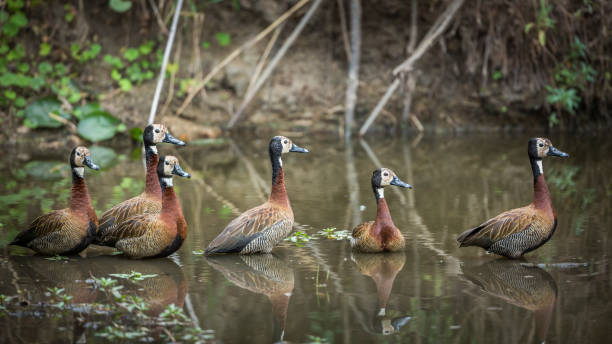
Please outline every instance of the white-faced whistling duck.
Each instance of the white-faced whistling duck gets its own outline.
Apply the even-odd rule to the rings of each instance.
[[[246,211],[229,223],[225,229],[211,242],[206,250],[206,254],[237,253],[241,254],[268,253],[291,232],[294,221],[294,217],[286,191],[281,156],[284,153],[292,152],[307,153],[308,150],[297,146],[288,138],[281,136],[274,136],[269,144],[269,151],[272,167],[272,188],[269,199],[266,203]]]
[[[187,224],[184,218],[181,206],[173,188],[173,175],[190,178],[189,174],[181,169],[177,158],[173,156],[163,156],[158,163],[157,171],[162,189],[162,208],[159,214],[142,214],[136,215],[117,225],[106,235],[110,241],[115,242],[115,247],[131,258],[154,258],[165,257],[177,251],[181,246],[187,235]]]
[[[111,231],[118,225],[132,216],[142,214],[156,214],[160,212],[162,207],[162,195],[160,183],[156,171],[159,159],[158,153],[156,145],[163,142],[184,146],[184,142],[175,138],[170,134],[165,126],[160,124],[151,124],[144,129],[143,136],[146,158],[146,169],[145,190],[140,195],[124,201],[116,205],[102,214],[99,227],[94,244],[113,247],[115,244],[107,234]]]
[[[91,201],[84,178],[84,165],[95,170],[99,170],[98,166],[93,163],[90,157],[90,151],[84,147],[77,147],[72,150],[70,157],[70,163],[72,171],[72,182],[70,208],[52,211],[35,219],[27,229],[19,233],[11,245],[17,245],[27,247],[39,253],[49,255],[70,255],[77,254],[83,250],[93,241],[98,225],[98,220]]]
[[[552,204],[549,191],[543,175],[542,159],[547,156],[568,157],[568,154],[560,151],[554,147],[549,139],[541,138],[531,138],[528,144],[528,151],[534,178],[534,199],[532,203],[524,207],[510,210],[500,214],[477,227],[466,231],[460,235],[457,239],[461,247],[468,246],[479,246],[490,252],[510,258],[516,259],[526,253],[536,249],[544,244],[552,237],[557,225],[557,216]]]
[[[386,202],[384,196],[384,186],[393,185],[408,188],[412,188],[412,186],[400,180],[390,169],[384,168],[379,168],[373,172],[371,183],[377,203],[377,215],[375,221],[363,223],[354,228],[352,233],[351,244],[354,250],[362,252],[371,253],[387,251],[396,251],[405,247],[405,240],[398,228],[394,225]]]

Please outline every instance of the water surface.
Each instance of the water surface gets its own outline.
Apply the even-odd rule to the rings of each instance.
[[[434,343],[603,342],[612,335],[611,275],[609,268],[612,181],[609,154],[612,142],[608,137],[551,136],[554,145],[572,156],[568,159],[545,159],[544,170],[559,218],[557,232],[547,244],[518,261],[504,260],[476,248],[457,248],[456,235],[507,209],[525,205],[532,200],[532,176],[526,152],[527,134],[390,138],[373,138],[346,146],[341,141],[292,136],[296,143],[311,150],[310,154],[286,154],[284,160],[287,188],[297,223],[294,230],[305,232],[312,238],[298,247],[287,240],[270,255],[208,258],[199,254],[235,215],[266,200],[271,178],[266,139],[231,140],[179,148],[159,145],[160,153],[177,155],[184,170],[193,174],[191,181],[177,178],[175,183],[190,230],[184,246],[170,258],[138,261],[109,255],[111,251],[90,247],[82,257],[49,261],[25,249],[6,246],[18,231],[43,212],[67,206],[70,182],[66,167],[70,147],[62,152],[13,151],[2,162],[0,209],[0,294],[19,297],[0,310],[1,342],[32,342],[105,341],[97,335],[106,324],[121,324],[126,318],[110,318],[94,306],[105,302],[109,295],[93,287],[92,279],[133,271],[156,276],[139,281],[121,280],[122,293],[139,296],[148,306],[146,313],[156,317],[171,303],[181,307],[191,323],[213,331],[216,342],[230,343],[313,342],[346,343],[397,342]],[[407,247],[403,253],[370,255],[351,253],[348,242],[319,232],[324,229],[349,230],[361,222],[375,219],[376,208],[370,184],[371,172],[381,164],[394,170],[399,177],[414,186],[413,190],[390,188],[385,193],[394,221],[406,237]],[[138,148],[124,146],[93,149],[93,159],[104,167],[98,172],[88,170],[85,174],[94,205],[99,212],[143,191],[144,171]],[[72,306],[60,311],[47,288],[63,288]],[[159,328],[143,338],[162,341]]]

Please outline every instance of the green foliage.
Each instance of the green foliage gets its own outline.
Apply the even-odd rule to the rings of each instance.
[[[117,12],[122,13],[127,11],[131,8],[132,4],[132,2],[128,0],[110,0],[109,3],[110,8]]]
[[[95,145],[89,147],[90,152],[92,160],[103,169],[114,165],[117,159],[117,155],[113,149],[111,148]]]
[[[587,84],[594,82],[597,72],[588,62],[588,53],[587,48],[578,37],[574,37],[571,49],[560,63],[555,66],[554,75],[555,85],[546,85],[547,94],[546,101],[551,105],[556,107],[559,110],[550,114],[549,119],[549,126],[553,127],[560,122],[560,116],[562,111],[574,116],[582,101],[581,94],[584,90]]]
[[[157,54],[152,54],[155,45],[154,41],[148,41],[137,47],[126,48],[121,57],[108,54],[104,55],[104,62],[108,64],[112,67],[111,74],[111,78],[116,81],[120,89],[125,92],[129,92],[132,88],[134,83],[138,85],[144,81],[152,79],[155,75],[154,70],[158,68],[161,62],[161,53]]]
[[[546,0],[540,0],[540,6],[538,11],[536,15],[536,21],[526,24],[524,29],[527,34],[531,31],[531,29],[535,28],[537,32],[538,40],[541,46],[546,46],[546,33],[548,29],[553,29],[556,22],[550,15],[553,9],[553,6],[548,4]]]

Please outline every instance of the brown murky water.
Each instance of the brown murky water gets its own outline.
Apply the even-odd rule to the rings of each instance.
[[[271,177],[267,149],[268,138],[226,141],[177,149],[160,145],[160,152],[178,155],[183,169],[195,175],[193,179],[175,181],[189,227],[188,241],[171,258],[135,261],[108,255],[109,251],[89,248],[84,257],[50,261],[21,248],[5,247],[15,234],[43,211],[67,205],[69,182],[64,166],[69,150],[48,156],[47,152],[10,152],[2,162],[0,209],[0,294],[19,297],[0,302],[0,341],[8,343],[34,342],[105,341],[98,335],[106,325],[126,323],[129,316],[109,316],[98,308],[110,295],[93,286],[92,279],[133,271],[153,276],[137,282],[120,279],[121,293],[141,297],[148,315],[158,315],[171,303],[183,309],[189,323],[214,331],[214,341],[221,343],[269,343],[284,340],[290,342],[368,343],[375,342],[455,343],[606,342],[612,335],[612,275],[609,269],[612,254],[610,152],[612,141],[607,137],[552,136],[553,144],[571,155],[571,159],[545,159],[544,168],[560,223],[551,241],[521,261],[503,260],[475,248],[457,248],[455,236],[502,211],[531,202],[532,178],[526,152],[527,134],[509,135],[436,136],[420,138],[373,138],[346,148],[340,141],[293,137],[296,143],[311,150],[309,155],[290,154],[283,159],[288,189],[298,229],[312,237],[300,247],[286,241],[272,255],[207,258],[198,254],[234,216],[266,199]],[[347,240],[336,240],[318,232],[327,227],[346,231],[362,221],[374,219],[376,209],[369,181],[372,171],[380,164],[392,169],[415,189],[393,189],[386,192],[393,218],[408,240],[405,253],[369,255],[352,254]],[[143,168],[138,149],[120,148],[93,150],[94,160],[105,167],[99,172],[87,171],[87,181],[97,211],[142,192]],[[62,288],[72,307],[63,307],[48,288]],[[147,335],[128,339],[163,341],[159,327]],[[528,264],[548,264],[537,268]]]

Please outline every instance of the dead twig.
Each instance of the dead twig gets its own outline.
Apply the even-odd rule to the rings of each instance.
[[[227,130],[233,127],[257,92],[268,78],[289,49],[293,44],[303,29],[312,17],[323,0],[315,0],[309,10],[300,21],[293,31],[267,66],[261,76],[253,87],[250,93],[247,93],[243,101],[238,110],[231,119],[227,126]]]
[[[275,31],[273,35],[265,49],[261,57],[249,82],[246,92],[247,94],[250,93],[259,76],[272,49],[277,40],[279,35],[282,30],[282,26],[279,26]]]
[[[350,50],[350,46],[347,27],[346,13],[345,12],[343,0],[337,0],[339,9],[340,19],[340,23],[343,41],[343,44],[347,60],[347,63],[350,63],[350,57],[351,55]]]
[[[191,102],[195,96],[199,93],[212,78],[228,64],[245,50],[253,45],[268,35],[273,30],[282,23],[294,13],[311,0],[302,0],[295,5],[257,35],[232,52],[223,60],[218,64],[191,90],[183,103],[176,112],[176,115],[180,115]]]
[[[168,30],[165,24],[162,19],[158,9],[153,0],[149,0],[149,3],[152,9],[156,19],[157,23],[161,30],[164,35],[168,35]]]

